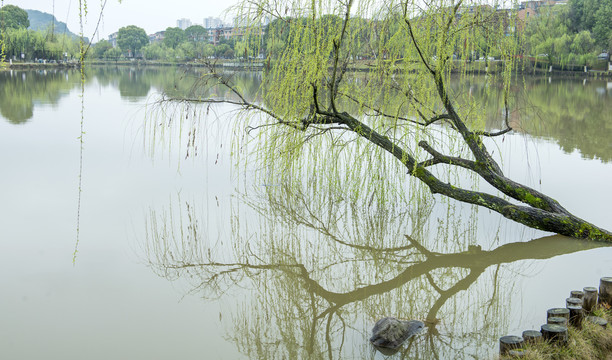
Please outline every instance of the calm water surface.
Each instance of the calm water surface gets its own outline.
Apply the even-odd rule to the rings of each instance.
[[[161,92],[173,93],[191,90],[195,74],[173,69],[127,69],[101,68],[88,70],[84,94],[81,98],[79,73],[67,71],[0,72],[0,230],[0,358],[4,359],[383,358],[367,342],[375,320],[385,315],[426,320],[428,329],[394,356],[416,358],[492,358],[496,352],[498,336],[540,328],[547,308],[563,306],[570,290],[597,285],[600,277],[612,275],[612,249],[599,244],[562,238],[511,223],[496,214],[431,196],[422,188],[400,177],[382,180],[396,165],[384,161],[358,184],[345,183],[351,171],[366,171],[342,156],[337,161],[317,160],[300,180],[284,181],[285,164],[251,154],[260,137],[234,121],[232,107],[188,108],[155,105]],[[513,112],[510,120],[518,131],[488,146],[497,154],[503,153],[503,166],[511,177],[549,193],[576,215],[612,230],[612,84],[604,81],[537,78],[518,81],[516,107],[529,110],[520,116]],[[452,85],[487,103],[487,128],[500,128],[499,90],[481,78],[469,78]],[[80,152],[81,100],[85,127],[78,253],[75,264]],[[255,93],[260,81],[258,74],[240,74],[234,78],[248,92]],[[335,175],[342,186],[330,187],[327,178]],[[356,186],[367,191],[351,191]]]

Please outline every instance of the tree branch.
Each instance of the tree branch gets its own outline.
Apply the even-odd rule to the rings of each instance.
[[[436,115],[428,119],[425,116],[421,111],[417,109],[417,113],[425,120],[424,126],[428,126],[436,122],[444,119],[448,120],[452,120],[452,119],[448,114],[444,114]]]
[[[446,156],[432,148],[426,141],[420,141],[418,145],[430,154],[434,158],[429,160],[419,163],[419,165],[425,167],[430,166],[441,163],[452,165],[456,165],[473,171],[478,172],[478,165],[477,163],[463,158]]]
[[[335,51],[333,71],[331,81],[330,102],[330,106],[334,113],[338,112],[335,105],[335,98],[337,90],[336,90],[338,85],[336,80],[338,65],[340,54],[340,48],[343,41],[346,33],[346,29],[350,18],[350,10],[352,6],[353,0],[348,0],[346,7],[346,11],[340,36],[341,37],[337,40],[334,39],[333,43]]]
[[[509,123],[509,116],[508,99],[507,90],[505,90],[504,93],[504,102],[505,120],[504,120],[506,127],[507,128],[494,133],[486,132],[475,132],[476,135],[491,137],[499,136],[509,132],[513,130]]]
[[[498,131],[499,132],[493,132],[475,131],[474,134],[476,135],[488,137],[494,137],[503,135],[513,130],[512,128],[506,128],[506,129]]]
[[[404,12],[404,21],[408,27],[409,33],[411,39],[413,44],[415,47],[422,62],[432,75],[434,75],[437,73],[430,66],[426,60],[416,39],[409,19],[408,20],[408,15],[407,10],[408,2],[405,3]]]

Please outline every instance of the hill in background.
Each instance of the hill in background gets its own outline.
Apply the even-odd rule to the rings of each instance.
[[[49,29],[53,23],[55,24],[54,29],[54,34],[63,34],[65,33],[73,37],[79,37],[70,31],[67,26],[66,23],[58,21],[52,14],[45,13],[37,10],[26,9],[30,23],[29,29],[37,31],[45,31]]]

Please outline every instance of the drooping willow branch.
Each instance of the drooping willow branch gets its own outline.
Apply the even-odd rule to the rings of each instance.
[[[286,110],[275,110],[275,105],[268,106],[250,101],[225,77],[217,74],[214,68],[210,67],[211,76],[218,84],[227,88],[236,99],[189,99],[196,102],[213,103],[223,102],[235,105],[244,110],[260,112],[268,116],[277,125],[284,125],[307,133],[306,140],[318,134],[335,131],[350,132],[396,158],[407,169],[407,174],[418,179],[428,187],[433,194],[440,194],[462,202],[482,206],[497,212],[508,218],[530,227],[576,237],[598,239],[612,241],[612,234],[572,215],[554,199],[536,190],[513,181],[505,176],[500,166],[486,148],[482,138],[502,135],[511,131],[507,92],[504,96],[505,114],[505,129],[495,132],[480,131],[470,129],[457,109],[445,83],[448,79],[446,65],[447,58],[440,56],[434,64],[428,61],[429,51],[445,44],[462,7],[462,1],[458,1],[450,7],[441,6],[427,15],[440,17],[435,22],[437,41],[428,43],[417,37],[417,30],[429,24],[419,18],[409,19],[408,1],[402,2],[403,16],[401,23],[408,43],[403,45],[409,47],[422,66],[419,81],[429,78],[432,86],[427,89],[435,98],[430,108],[420,109],[412,91],[411,85],[404,85],[408,89],[400,89],[409,99],[410,105],[421,120],[411,119],[407,116],[394,116],[384,111],[385,106],[375,106],[355,95],[339,90],[343,82],[352,43],[348,34],[353,0],[348,0],[338,12],[343,15],[341,26],[330,34],[331,46],[325,53],[329,77],[321,74],[325,71],[317,71],[317,77],[307,79],[295,88],[300,96],[295,99],[287,98],[287,102],[296,101],[304,103],[288,104]],[[337,101],[339,95],[373,112],[374,118],[383,118],[407,121],[424,129],[440,121],[449,122],[470,154],[468,158],[447,155],[435,149],[425,141],[418,144],[428,153],[430,159],[417,159],[413,151],[399,139],[389,135],[398,125],[373,122],[376,126],[369,123],[370,119],[353,115],[341,108],[343,104]],[[429,168],[439,164],[461,167],[478,175],[503,195],[498,195],[457,187],[440,180]],[[299,79],[294,75],[305,73],[301,67],[306,60],[280,57],[276,65],[294,79]],[[379,83],[383,86],[389,82],[399,85],[395,80],[396,72],[384,65],[378,75],[390,80]],[[329,90],[324,99],[324,108],[317,88],[325,79]],[[310,43],[296,43],[307,48],[298,53],[308,56]],[[271,81],[282,78],[285,74],[274,74]],[[274,82],[266,91],[275,91]],[[435,112],[430,109],[439,107],[443,109]],[[283,98],[277,98],[275,102],[282,102]],[[436,53],[443,54],[439,47]]]
[[[378,108],[365,104],[359,102],[356,98],[349,94],[345,93],[339,93],[344,97],[352,101],[357,104],[359,104],[365,108],[373,111],[376,116],[384,117],[385,118],[405,121],[419,126],[426,127],[439,121],[445,119],[449,120],[450,118],[447,114],[443,114],[435,115],[428,119],[425,114],[418,109],[415,110],[423,120],[423,122],[418,121],[411,118],[391,115],[384,112]]]
[[[553,199],[537,191],[506,178],[497,164],[486,150],[479,136],[470,131],[456,112],[446,93],[443,81],[437,74],[434,78],[441,98],[448,112],[447,116],[461,135],[475,157],[475,161],[443,155],[425,143],[419,144],[434,158],[428,161],[420,162],[408,151],[389,137],[382,135],[363,122],[345,112],[336,112],[321,109],[318,102],[317,88],[313,85],[312,107],[314,114],[300,121],[287,121],[272,111],[249,101],[228,81],[217,75],[223,85],[238,96],[239,100],[209,99],[200,99],[182,100],[206,103],[216,103],[223,102],[239,106],[245,110],[259,111],[268,115],[281,125],[286,125],[305,132],[310,124],[325,126],[341,127],[344,131],[348,130],[392,155],[406,167],[409,175],[416,177],[428,186],[433,194],[441,194],[460,201],[485,207],[497,212],[510,219],[531,227],[575,237],[588,237],[603,240],[612,240],[610,233],[572,215]],[[527,205],[525,206],[516,204],[497,196],[477,191],[459,188],[440,180],[425,168],[439,163],[459,166],[475,172],[503,193]]]
[[[333,112],[336,113],[338,112],[336,108],[335,99],[337,92],[337,88],[341,79],[337,79],[338,64],[340,56],[340,48],[342,44],[346,34],[347,28],[350,18],[350,13],[353,2],[353,0],[348,0],[346,7],[345,17],[343,21],[342,28],[339,39],[333,39],[334,55],[334,61],[332,75],[330,83],[331,84],[330,99],[330,107]],[[344,69],[346,70],[346,65]]]

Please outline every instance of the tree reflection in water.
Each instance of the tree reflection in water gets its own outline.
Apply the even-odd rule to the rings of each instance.
[[[398,358],[437,359],[491,355],[498,338],[507,328],[503,302],[513,285],[513,279],[505,276],[501,265],[523,260],[551,258],[555,256],[605,246],[601,244],[553,236],[530,241],[506,244],[487,251],[473,245],[476,222],[474,215],[466,222],[452,207],[440,217],[424,193],[413,196],[414,211],[379,205],[375,199],[366,206],[357,206],[348,193],[306,182],[301,185],[278,184],[258,187],[235,200],[232,206],[232,237],[227,246],[213,246],[194,204],[180,200],[161,213],[151,209],[147,223],[147,255],[151,266],[158,274],[171,280],[184,278],[193,280],[193,290],[209,297],[219,297],[232,287],[247,286],[252,289],[252,296],[243,300],[242,308],[234,314],[232,323],[225,329],[226,335],[248,358],[374,358],[377,354],[368,341],[372,325],[380,317],[391,315],[404,319],[422,319],[428,328],[399,349]]]
[[[0,115],[8,120],[11,124],[24,124],[32,118],[34,113],[34,107],[43,104],[50,104],[54,106],[74,88],[79,84],[79,72],[72,70],[63,71],[59,70],[17,71],[12,70],[0,72]]]
[[[383,316],[426,321],[427,330],[402,347],[396,356],[421,359],[480,358],[492,355],[499,337],[507,331],[510,319],[506,315],[516,274],[502,265],[537,259],[547,259],[560,255],[605,246],[556,236],[496,246],[491,239],[495,234],[480,234],[479,222],[486,221],[488,229],[500,219],[476,208],[433,197],[425,188],[406,178],[405,171],[383,154],[350,137],[325,134],[315,140],[263,126],[245,134],[249,121],[220,116],[210,121],[196,117],[209,110],[186,105],[176,109],[177,114],[195,114],[180,124],[198,137],[208,156],[220,150],[203,132],[208,132],[224,139],[234,136],[231,147],[241,179],[234,185],[241,195],[233,196],[227,219],[223,212],[227,205],[204,207],[197,201],[178,200],[165,210],[152,209],[147,219],[147,256],[152,269],[169,280],[184,279],[192,282],[192,292],[218,299],[245,286],[251,295],[235,300],[241,302],[223,331],[240,352],[251,358],[372,358],[380,356],[368,341],[373,324]],[[185,116],[166,117],[167,112],[154,115],[146,125],[148,141],[166,139]],[[459,171],[439,174],[452,183],[472,180]],[[225,220],[231,224],[231,236],[214,227]],[[199,142],[191,139],[185,152],[190,156]],[[339,150],[330,155],[330,142]],[[278,157],[278,152],[288,152],[290,156]],[[311,145],[304,147],[295,146],[305,141]],[[185,139],[172,140],[180,145]],[[208,195],[207,202],[217,202]]]
[[[567,154],[577,149],[585,159],[600,159],[604,162],[612,162],[612,148],[609,144],[611,128],[608,115],[612,109],[610,82],[594,79],[586,81],[571,79],[553,79],[537,77],[527,77],[510,87],[513,94],[511,107],[526,111],[512,111],[509,116],[513,128],[537,138],[553,139]],[[108,66],[95,66],[87,69],[86,83],[92,83],[93,78],[102,86],[112,86],[118,89],[123,100],[130,102],[144,102],[152,92],[162,91],[166,96],[210,97],[210,92],[201,86],[201,69],[158,68],[154,67],[140,68]],[[0,115],[13,124],[23,124],[32,118],[36,107],[45,104],[57,105],[60,99],[80,85],[80,76],[77,70],[60,70],[8,71],[0,72]],[[499,116],[503,109],[499,108],[503,94],[503,88],[494,77],[472,76],[455,80],[450,85],[454,90],[468,89],[462,92],[465,97],[476,97],[483,105],[483,109],[473,109],[472,112],[486,114],[482,125],[488,132],[504,127],[503,116]],[[255,98],[262,84],[262,76],[258,71],[228,74],[236,85],[243,90],[249,99]],[[220,96],[229,96],[227,89],[212,86],[211,90]]]

